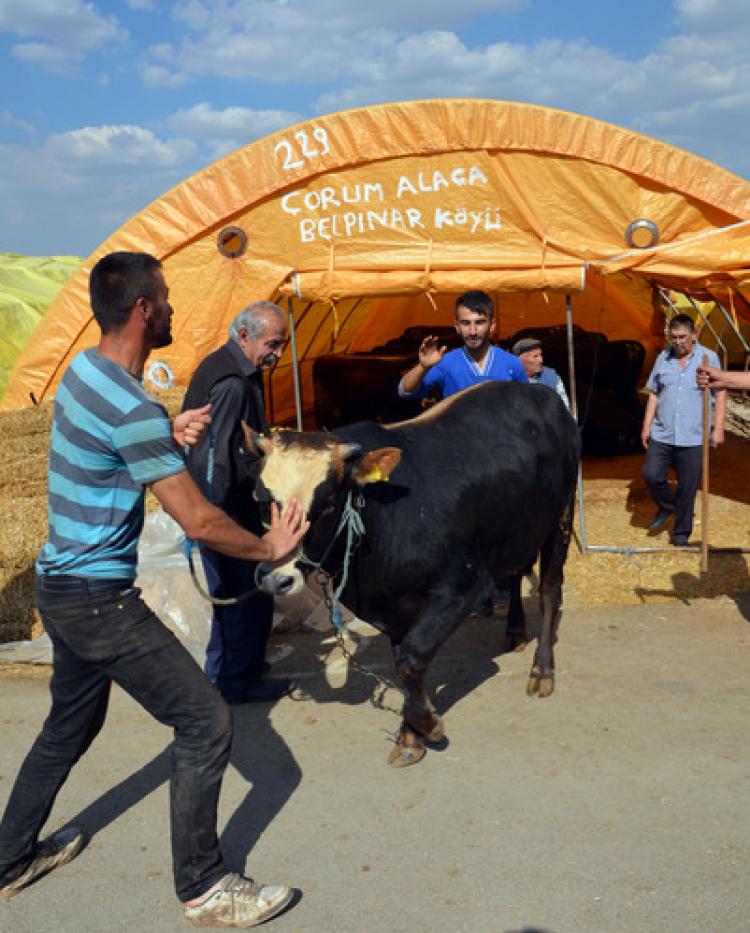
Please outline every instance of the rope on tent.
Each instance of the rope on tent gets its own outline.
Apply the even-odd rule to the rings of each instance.
[[[335,272],[335,241],[332,236],[329,245],[329,256],[327,276],[328,280],[326,292],[329,296],[333,292]]]
[[[330,308],[333,318],[333,326],[331,336],[331,352],[333,352],[336,341],[337,341],[340,329],[340,323],[338,311],[338,303],[336,299],[330,298],[329,300]]]
[[[424,280],[424,292],[433,310],[437,315],[438,309],[430,288],[430,282],[432,255],[434,242],[432,237],[429,237],[427,244],[427,251],[425,263]]]
[[[729,302],[730,310],[735,330],[738,331],[739,329],[739,325],[734,303],[734,290],[730,288],[728,291],[729,298]]]

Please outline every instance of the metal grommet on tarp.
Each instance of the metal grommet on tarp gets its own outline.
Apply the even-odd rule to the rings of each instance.
[[[246,252],[248,243],[247,235],[243,229],[237,226],[229,226],[222,229],[217,236],[217,247],[220,253],[227,258],[234,259],[238,258]]]
[[[625,234],[625,240],[629,247],[633,248],[642,249],[653,247],[658,243],[659,237],[659,231],[657,225],[653,222],[649,220],[641,218],[630,223],[626,229]]]

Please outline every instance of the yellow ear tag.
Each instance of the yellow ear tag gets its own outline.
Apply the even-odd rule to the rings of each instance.
[[[375,466],[369,473],[365,475],[364,479],[368,482],[388,481],[389,477],[383,474],[379,468],[380,467]]]

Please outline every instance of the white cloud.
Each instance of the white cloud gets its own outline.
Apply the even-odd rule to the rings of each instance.
[[[384,35],[378,47],[370,46],[350,62],[347,85],[323,93],[314,104],[320,113],[385,101],[427,97],[481,97],[527,101],[587,114],[637,129],[726,164],[728,151],[735,154],[730,166],[734,171],[750,175],[750,121],[746,120],[750,101],[750,63],[747,58],[745,33],[737,33],[731,24],[722,31],[717,27],[710,33],[685,31],[662,42],[651,53],[636,60],[587,43],[544,39],[532,44],[500,42],[469,48],[454,32],[437,30],[402,36]],[[699,11],[696,0],[690,15],[709,15],[707,0]]]
[[[686,29],[698,29],[702,35],[713,32],[722,31],[730,31],[747,36],[750,25],[750,4],[745,0],[675,0],[679,20]]]
[[[184,85],[189,79],[189,75],[180,71],[174,71],[164,66],[151,63],[145,63],[140,67],[141,75],[144,85],[149,88],[175,88]]]
[[[532,0],[395,0],[384,0],[371,4],[347,2],[339,0],[214,0],[190,0],[173,8],[172,16],[196,31],[207,31],[217,35],[240,31],[280,36],[284,33],[309,33],[312,42],[323,42],[329,36],[336,34],[352,34],[375,28],[402,30],[422,27],[426,24],[445,26],[466,22],[481,13],[508,14],[528,6]]]
[[[45,40],[49,43],[71,50],[88,51],[98,48],[108,42],[123,39],[126,35],[114,16],[105,16],[91,3],[77,0],[3,0],[0,4],[0,33],[9,33],[25,38],[37,38]]]
[[[53,74],[68,75],[75,73],[77,67],[84,58],[84,54],[78,50],[69,50],[46,43],[29,42],[16,44],[11,48],[12,56],[30,65],[38,66]]]
[[[16,117],[11,111],[4,110],[0,112],[0,126],[6,126],[19,129],[25,133],[30,135],[35,132],[35,127],[27,121]]]
[[[74,75],[86,56],[112,42],[125,40],[127,33],[113,16],[105,16],[91,3],[74,0],[0,0],[0,34],[7,33],[29,40],[12,45],[11,53],[14,58],[53,74]]]
[[[0,143],[0,201],[3,205],[4,224],[1,231],[0,249],[37,254],[67,253],[86,255],[123,223],[149,203],[202,166],[195,143],[185,139],[159,135],[149,129],[136,126],[99,126],[51,135],[32,151],[26,146]]]
[[[189,33],[175,49],[174,69],[195,76],[213,75],[236,80],[250,79],[274,83],[309,81],[316,83],[328,83],[349,76],[359,60],[377,57],[381,49],[393,44],[400,32],[428,23],[442,27],[468,21],[480,12],[509,13],[527,5],[529,0],[421,0],[387,0],[374,4],[361,4],[331,0],[278,0],[191,0],[186,4],[175,6],[172,18],[188,27]]]
[[[240,148],[252,140],[299,121],[302,115],[282,110],[260,110],[233,106],[218,111],[205,102],[176,112],[164,121],[165,128],[181,136],[202,142],[207,146],[210,157],[214,159]]]
[[[89,127],[58,134],[53,134],[48,138],[45,148],[50,155],[78,165],[81,169],[93,167],[98,171],[108,168],[138,167],[169,168],[184,164],[196,154],[196,146],[192,141],[181,138],[161,140],[150,130],[131,125]]]
[[[176,5],[173,9],[172,15],[176,22],[183,22],[190,28],[196,31],[204,29],[209,25],[211,18],[211,12],[207,6],[199,0],[188,0],[188,2]]]
[[[573,101],[590,104],[605,89],[610,90],[618,81],[627,84],[631,71],[630,63],[608,52],[582,43],[563,43],[557,40],[543,40],[531,46],[500,42],[481,48],[468,48],[454,33],[442,31],[416,34],[394,42],[378,58],[362,56],[356,64],[356,82],[343,90],[325,93],[317,102],[317,109],[324,111],[371,103],[377,100],[423,97],[457,96],[517,99],[573,108]]]

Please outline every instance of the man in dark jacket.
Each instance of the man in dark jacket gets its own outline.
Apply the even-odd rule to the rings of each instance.
[[[255,464],[245,450],[242,420],[259,432],[267,432],[263,391],[263,372],[273,368],[286,346],[286,317],[278,305],[258,300],[239,313],[231,323],[228,342],[206,357],[193,374],[182,407],[194,408],[196,398],[211,405],[212,423],[201,442],[189,451],[188,470],[207,497],[249,531],[262,532],[259,511],[252,496]],[[266,645],[273,622],[273,598],[259,592],[235,604],[214,606],[211,633],[207,649],[205,672],[230,703],[274,701],[292,690],[295,683],[286,679],[264,678]],[[208,546],[199,546],[209,590],[214,599],[239,598],[254,588],[255,563],[224,556]]]

